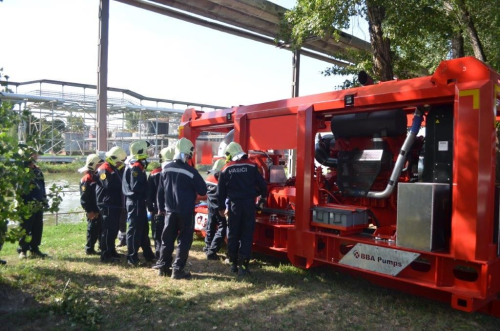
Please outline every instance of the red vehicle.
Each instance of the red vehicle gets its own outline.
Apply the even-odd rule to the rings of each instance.
[[[305,268],[328,264],[369,279],[378,284],[449,302],[453,308],[469,312],[478,310],[500,317],[499,181],[496,177],[497,167],[497,140],[496,121],[499,109],[500,89],[500,75],[478,60],[469,57],[442,62],[433,75],[409,80],[397,80],[350,89],[204,113],[193,109],[185,110],[179,133],[194,142],[206,132],[224,134],[233,130],[234,138],[260,167],[269,185],[269,196],[265,208],[258,214],[254,240],[254,251],[286,254],[293,265]],[[296,154],[296,177],[286,178],[284,150],[294,150]],[[198,141],[197,147],[200,160],[211,160],[212,149]]]

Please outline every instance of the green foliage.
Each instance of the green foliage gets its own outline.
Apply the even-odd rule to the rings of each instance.
[[[34,173],[25,165],[32,161],[32,156],[37,150],[25,145],[18,145],[16,134],[16,128],[19,123],[28,119],[29,114],[25,111],[20,114],[13,110],[12,104],[7,102],[2,102],[0,106],[0,216],[0,247],[5,241],[14,242],[24,235],[23,231],[19,228],[8,228],[6,224],[10,221],[20,224],[24,218],[28,217],[39,210],[50,211],[57,211],[61,200],[61,192],[62,188],[55,186],[49,187],[48,198],[52,200],[50,205],[46,202],[35,202],[23,203],[22,195],[29,193],[33,185]]]
[[[70,163],[59,163],[39,162],[38,164],[39,168],[45,173],[73,173],[77,172],[77,170],[85,164],[85,158],[81,157]]]
[[[62,135],[66,130],[66,125],[62,120],[56,119],[52,122],[42,117],[41,121],[36,117],[29,113],[25,121],[29,127],[26,138],[26,143],[32,146],[37,146],[40,150],[45,151],[50,150],[52,145],[53,147],[52,152],[57,153],[63,149],[63,140]],[[39,125],[33,125],[36,123],[41,123],[41,131]]]
[[[69,315],[70,318],[75,321],[82,322],[87,325],[94,326],[100,322],[102,318],[102,314],[100,314],[99,308],[95,301],[91,300],[84,291],[77,287],[71,288],[70,279],[66,283],[66,285],[61,296],[55,297],[52,305],[55,311],[56,312],[62,315]]]
[[[133,112],[125,112],[124,115],[125,121],[125,126],[128,131],[133,132],[134,132],[138,130],[139,122],[141,119],[141,113]]]
[[[464,13],[468,14],[479,35],[488,62],[495,70],[500,70],[500,31],[497,27],[500,22],[500,8],[497,1],[481,0],[361,0],[299,0],[295,8],[286,13],[282,21],[280,38],[290,43],[293,47],[298,48],[311,37],[337,36],[336,32],[343,29],[352,29],[353,15],[365,20],[368,6],[379,6],[384,9],[383,32],[386,39],[390,40],[393,72],[397,78],[404,79],[432,73],[441,61],[451,57],[451,40],[459,36],[464,39],[464,56],[474,56],[470,35],[467,30],[468,26],[463,19]],[[341,54],[332,54],[336,58],[347,59],[356,64],[343,68],[334,66],[323,71],[323,75],[351,75],[363,69],[376,79],[380,79],[374,69],[372,55],[358,51],[347,51]],[[344,82],[343,87],[355,86],[355,78]]]
[[[67,117],[67,120],[66,131],[71,132],[76,132],[83,133],[88,130],[88,126],[86,126],[83,117],[71,115]]]

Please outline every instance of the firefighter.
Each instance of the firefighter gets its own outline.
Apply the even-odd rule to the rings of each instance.
[[[206,245],[204,249],[208,260],[219,260],[219,256],[217,254],[221,247],[226,235],[227,227],[227,222],[225,217],[220,215],[219,212],[217,200],[217,184],[221,169],[223,168],[226,163],[224,159],[220,159],[215,162],[206,179],[207,191],[208,213],[208,218],[205,241]]]
[[[164,226],[164,215],[158,214],[159,208],[158,209],[157,196],[158,188],[161,175],[161,171],[166,165],[172,161],[175,151],[174,145],[161,149],[159,157],[161,162],[160,166],[152,170],[148,178],[148,188],[147,207],[152,216],[152,234],[155,245],[155,255],[157,259],[159,258],[161,243],[161,237]]]
[[[149,143],[143,140],[134,141],[130,146],[130,161],[126,167],[123,175],[122,186],[123,193],[126,198],[127,220],[128,225],[127,236],[127,263],[132,266],[138,266],[139,262],[138,253],[139,247],[141,247],[146,261],[151,262],[156,258],[150,246],[149,232],[149,228],[147,216],[146,201],[148,191],[146,169],[148,164],[147,159],[148,155],[147,150]]]
[[[105,162],[97,169],[96,194],[97,206],[102,219],[101,246],[101,262],[114,262],[119,261],[120,256],[116,251],[115,242],[119,228],[119,219],[123,206],[122,183],[121,185],[122,178],[119,169],[123,168],[127,156],[125,152],[121,147],[115,146],[105,153]]]
[[[238,276],[244,276],[250,274],[249,267],[255,222],[255,205],[256,193],[261,197],[259,203],[266,200],[267,194],[267,185],[264,179],[258,170],[256,164],[248,160],[248,155],[243,151],[241,146],[237,142],[232,142],[226,147],[225,154],[230,162],[225,165],[220,174],[218,183],[217,194],[219,213],[222,218],[225,214],[226,204],[226,199],[230,200],[228,204],[229,208],[228,215],[229,219],[228,230],[228,255],[232,272],[238,272]]]
[[[101,254],[95,251],[95,243],[100,239],[101,231],[101,219],[96,202],[96,170],[104,161],[96,154],[91,154],[87,156],[85,166],[77,170],[85,175],[81,178],[80,185],[80,201],[82,207],[86,213],[87,221],[87,234],[86,238],[87,240],[85,248],[87,255],[96,255]]]
[[[158,207],[161,214],[165,214],[165,226],[162,235],[162,243],[160,251],[160,258],[156,266],[159,271],[160,276],[171,274],[172,279],[181,279],[190,277],[191,273],[184,270],[193,239],[194,229],[194,211],[197,194],[203,197],[206,193],[206,185],[203,179],[196,169],[188,164],[192,156],[194,148],[192,142],[185,138],[181,138],[175,145],[175,152],[174,161],[165,166],[161,174],[158,192]],[[176,258],[170,268],[174,247],[174,243],[177,238]]]
[[[18,153],[21,155],[29,155],[26,153],[31,153],[28,160],[23,164],[33,176],[32,181],[30,186],[31,190],[25,194],[21,194],[25,205],[33,203],[38,204],[37,211],[27,218],[23,218],[23,222],[21,224],[21,228],[25,230],[25,235],[19,241],[19,246],[17,250],[20,258],[27,258],[26,254],[29,249],[31,257],[46,258],[47,254],[43,253],[38,249],[41,242],[43,230],[43,209],[48,208],[48,202],[46,194],[45,183],[43,174],[39,167],[36,164],[39,153],[31,148],[25,149],[21,148]],[[26,241],[26,236],[31,236],[31,241]]]

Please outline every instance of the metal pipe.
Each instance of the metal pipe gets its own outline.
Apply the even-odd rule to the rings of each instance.
[[[369,191],[367,195],[368,199],[369,198],[381,199],[389,197],[392,193],[401,173],[401,171],[406,161],[407,155],[411,147],[420,128],[421,124],[423,120],[423,111],[417,108],[415,111],[412,126],[402,146],[392,173],[389,180],[388,184],[384,191]]]
[[[99,13],[99,35],[98,66],[97,89],[97,150],[102,151],[107,151],[107,105],[108,75],[108,56],[109,24],[109,0],[100,0]]]
[[[155,4],[139,0],[115,0],[117,1],[153,12],[202,26],[216,30],[263,43],[274,46],[278,46],[273,38],[250,32],[240,29],[198,18],[198,17]],[[346,61],[337,60],[331,57],[303,49],[301,49],[301,54],[322,61],[344,67],[345,67],[351,64]],[[281,46],[286,47],[286,45],[282,45]]]

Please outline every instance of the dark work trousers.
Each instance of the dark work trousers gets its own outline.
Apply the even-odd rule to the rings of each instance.
[[[206,229],[206,235],[205,239],[206,247],[206,255],[216,254],[220,250],[226,235],[227,227],[227,223],[226,218],[219,215],[219,209],[210,207],[208,209],[208,223]]]
[[[138,254],[139,247],[141,247],[145,258],[147,261],[151,261],[155,256],[152,251],[149,236],[149,226],[147,218],[146,204],[145,201],[140,201],[128,198],[127,197],[126,204],[127,212],[128,216],[127,245],[128,252],[127,257],[128,260],[134,263],[139,263]]]
[[[228,256],[233,259],[251,259],[251,251],[253,240],[253,234],[255,226],[255,199],[247,199],[245,200],[230,201],[228,231]]]
[[[164,227],[165,221],[165,216],[163,215],[154,215],[152,219],[152,227],[153,237],[155,245],[155,254],[157,259],[159,259],[162,240],[162,234]]]
[[[99,251],[101,248],[100,240],[101,232],[101,228],[102,222],[101,215],[98,216],[98,217],[92,220],[91,219],[87,219],[87,240],[86,247],[85,247],[87,252],[90,252],[95,250],[95,244],[99,239]]]
[[[127,229],[127,225],[128,213],[126,208],[123,208],[121,211],[119,223],[119,227],[118,238],[119,241],[121,246],[125,246],[126,245]]]
[[[20,239],[19,244],[18,252],[25,252],[25,253],[29,250],[33,252],[39,252],[39,246],[41,243],[43,228],[43,211],[39,210],[28,218],[29,219],[24,219],[20,227],[25,230],[27,235],[31,236],[31,241],[26,243],[26,236],[24,236]]]
[[[157,264],[164,266],[170,267],[175,240],[177,239],[176,258],[172,266],[172,270],[183,270],[187,261],[190,249],[192,244],[194,231],[194,213],[173,213],[167,212],[165,216],[165,226],[162,235],[162,244],[160,252],[160,259]]]
[[[122,208],[117,207],[115,208],[111,208],[98,206],[102,219],[101,246],[101,259],[104,260],[111,258],[114,251],[116,251],[115,245],[115,241],[117,237],[119,228],[119,221]]]

